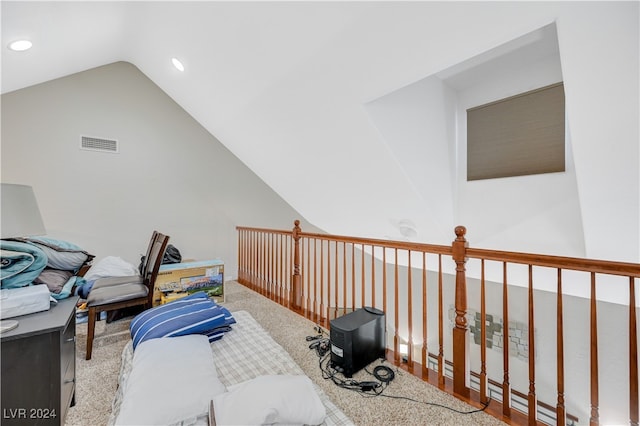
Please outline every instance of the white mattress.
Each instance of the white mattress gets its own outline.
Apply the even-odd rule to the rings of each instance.
[[[261,375],[280,374],[291,374],[296,375],[304,373],[287,352],[276,342],[270,336],[248,312],[244,311],[232,312],[237,322],[230,331],[221,340],[211,343],[216,368],[220,379],[225,385],[229,386],[249,380]],[[315,384],[315,389],[328,412],[324,425],[353,425],[352,421],[329,400],[328,396]],[[130,341],[125,347],[122,354],[122,364],[118,384],[123,383],[130,371],[133,357],[132,343]],[[122,386],[119,386],[112,405],[112,412],[109,419],[108,424],[113,425],[118,414],[122,398]],[[201,424],[206,425],[208,421],[208,414],[204,413],[200,416],[182,423],[183,426]]]

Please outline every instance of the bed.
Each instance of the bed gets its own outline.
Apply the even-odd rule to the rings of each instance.
[[[237,311],[232,313],[236,321],[231,331],[227,332],[222,339],[210,343],[216,370],[219,378],[223,385],[230,389],[257,378],[274,375],[285,376],[299,376],[304,375],[302,370],[285,350],[276,342],[272,338],[247,311]],[[123,392],[132,373],[133,359],[133,343],[129,341],[122,352],[122,362],[118,382],[118,389],[114,398],[108,424],[112,425],[116,424],[123,402],[124,396]],[[326,410],[326,416],[322,424],[329,425],[352,425],[352,421],[330,401],[328,397],[317,385],[313,384],[313,389]],[[208,411],[203,411],[200,415],[188,418],[176,423],[183,426],[192,425],[209,425],[209,416]],[[162,374],[162,367],[157,365],[157,374]]]

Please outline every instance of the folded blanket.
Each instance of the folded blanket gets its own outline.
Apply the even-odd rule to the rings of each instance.
[[[48,260],[46,255],[41,249],[30,244],[16,241],[0,240],[0,272],[1,288],[16,288],[25,286],[31,284],[40,274],[46,266]]]

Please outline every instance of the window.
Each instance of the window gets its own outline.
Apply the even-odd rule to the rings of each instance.
[[[563,84],[562,82],[476,107],[467,110],[467,181],[565,171],[565,105]]]

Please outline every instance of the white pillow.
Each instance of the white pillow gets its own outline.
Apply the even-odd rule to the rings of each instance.
[[[119,414],[115,423],[119,425],[167,425],[196,417],[207,413],[210,402],[213,398],[227,390],[218,378],[208,337],[201,335],[187,335],[178,337],[151,339],[140,344],[135,350],[130,374],[124,383],[123,396]]]
[[[326,416],[326,410],[314,389],[311,381],[307,376],[297,375],[268,375],[258,377],[229,387],[227,392],[219,395],[213,399],[214,405],[215,421],[218,426],[231,425],[256,425],[280,423],[285,424],[300,424],[317,425],[322,423]]]
[[[136,276],[140,274],[138,270],[135,266],[119,257],[115,256],[107,256],[91,266],[89,270],[85,273],[84,278],[87,281],[96,280],[100,278],[123,276]]]

